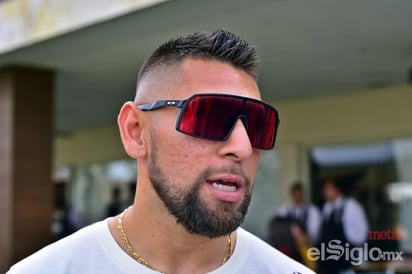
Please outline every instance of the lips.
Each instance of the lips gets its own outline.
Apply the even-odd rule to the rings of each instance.
[[[243,177],[238,175],[232,174],[221,174],[223,175],[218,175],[207,179],[208,186],[210,191],[213,196],[219,200],[230,202],[237,202],[242,200],[244,192],[244,185],[245,183]]]

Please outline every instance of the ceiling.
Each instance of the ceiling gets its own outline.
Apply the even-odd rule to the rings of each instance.
[[[241,38],[257,45],[261,63],[262,71],[259,82],[264,99],[273,102],[298,98],[340,93],[403,84],[407,82],[408,71],[412,66],[412,0],[254,0],[230,0],[220,1],[174,0],[102,23],[69,33],[0,55],[0,67],[15,64],[52,68],[56,71],[55,122],[55,131],[68,131],[80,128],[114,124],[118,110],[123,102],[134,97],[136,74],[142,62],[159,44],[175,36],[196,31],[211,31],[219,27],[237,33]]]

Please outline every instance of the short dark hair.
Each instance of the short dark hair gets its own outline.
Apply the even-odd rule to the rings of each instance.
[[[293,183],[290,188],[290,192],[292,193],[296,191],[303,191],[303,184],[299,181],[297,181]]]
[[[336,189],[344,195],[348,195],[352,191],[354,187],[365,175],[365,171],[361,169],[350,173],[332,176],[327,177],[323,178],[323,184],[328,183],[332,184]]]
[[[346,182],[344,179],[344,177],[340,176],[332,177],[332,176],[330,177],[326,177],[323,181],[323,186],[326,184],[330,184],[335,189],[342,194],[347,194],[347,187]]]
[[[201,33],[197,32],[189,35],[172,39],[165,43],[155,50],[153,54],[145,61],[140,70],[138,76],[138,83],[146,73],[161,65],[170,65],[178,63],[189,57],[196,57],[221,61],[229,63],[235,67],[243,70],[249,74],[256,82],[258,77],[258,58],[256,52],[256,47],[247,43],[234,34],[223,29],[219,29],[211,33]]]

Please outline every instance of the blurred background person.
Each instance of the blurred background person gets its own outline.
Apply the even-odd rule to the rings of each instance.
[[[65,237],[75,232],[86,225],[83,216],[72,207],[69,202],[66,201],[66,182],[58,182],[54,184],[54,211],[53,211],[51,228],[52,234],[52,240],[56,241]]]
[[[134,201],[135,194],[136,190],[136,182],[130,182],[128,185],[128,196],[125,201],[123,207],[126,208],[132,205],[133,205]]]
[[[323,195],[325,202],[322,212],[322,221],[320,243],[326,246],[332,241],[339,240],[342,247],[346,249],[349,242],[349,250],[354,247],[358,247],[367,241],[368,231],[368,222],[362,206],[354,199],[347,195],[348,187],[353,184],[351,175],[346,177],[328,178],[323,181]],[[318,274],[345,274],[353,273],[351,261],[346,259],[345,253],[336,260],[332,259],[322,260],[318,261]],[[336,253],[325,254],[325,258]],[[336,252],[338,250],[332,250]]]
[[[111,217],[116,215],[120,213],[124,208],[124,203],[121,198],[121,189],[118,187],[113,187],[111,194],[111,200],[106,209],[106,217]]]
[[[309,247],[308,240],[308,236],[304,228],[297,222],[286,217],[275,216],[270,220],[268,229],[269,231],[269,244],[270,244],[286,255],[303,264],[304,264],[315,271],[316,266],[314,261],[310,260],[307,255]]]
[[[321,221],[319,209],[314,205],[308,202],[305,202],[305,198],[304,188],[301,182],[295,182],[290,188],[290,201],[280,207],[276,215],[289,219],[297,223],[304,229],[308,236],[308,240],[310,245],[316,244],[318,240]]]

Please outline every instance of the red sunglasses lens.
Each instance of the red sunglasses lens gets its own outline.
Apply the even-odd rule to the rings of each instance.
[[[253,147],[261,149],[270,149],[274,146],[278,118],[277,113],[272,107],[262,102],[248,98],[229,95],[210,95],[200,94],[188,99],[186,103],[182,108],[182,112],[179,120],[177,129],[182,132],[189,135],[201,138],[220,141],[226,140],[230,133],[236,121],[240,118],[245,123],[250,140]]]
[[[277,125],[277,114],[275,110],[268,106],[264,104],[258,102],[252,101],[248,101],[245,106],[245,110],[243,110],[247,113],[248,125],[248,129],[247,129],[252,146],[258,148],[265,149],[269,149],[273,147],[275,141]]]

